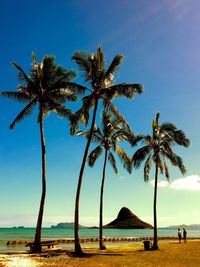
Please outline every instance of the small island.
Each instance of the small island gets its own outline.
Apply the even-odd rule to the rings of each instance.
[[[105,228],[113,228],[130,229],[153,229],[153,226],[150,224],[143,221],[129,210],[128,208],[124,207],[119,211],[117,218],[108,224],[103,226]]]
[[[52,225],[51,228],[74,228],[74,223],[72,222],[66,222],[62,223],[58,223],[57,225]],[[87,228],[87,227],[80,225],[79,224],[79,228]]]

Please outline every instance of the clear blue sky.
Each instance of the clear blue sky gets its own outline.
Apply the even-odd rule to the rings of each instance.
[[[161,182],[158,194],[158,226],[182,223],[200,223],[200,159],[199,155],[200,147],[200,108],[199,104],[200,92],[200,19],[199,15],[200,5],[199,0],[156,0],[152,1],[142,0],[110,0],[104,1],[81,0],[5,1],[1,0],[0,17],[1,30],[0,41],[0,91],[16,90],[18,83],[16,70],[12,68],[10,62],[15,61],[26,70],[30,68],[31,52],[35,51],[40,61],[45,54],[56,56],[56,63],[61,64],[68,68],[78,69],[70,59],[74,51],[81,50],[95,52],[99,44],[102,45],[108,63],[118,53],[124,54],[125,58],[118,76],[118,82],[143,83],[146,92],[133,100],[121,99],[115,103],[137,133],[150,133],[152,119],[157,111],[161,111],[161,121],[174,122],[178,128],[183,129],[192,141],[192,146],[188,149],[180,148],[176,150],[183,158],[188,170],[184,177],[174,168],[170,166],[171,180],[170,186]],[[0,179],[1,183],[0,206],[0,226],[12,226],[16,225],[35,226],[41,191],[41,160],[39,128],[36,122],[36,113],[19,124],[11,131],[8,126],[23,106],[3,98],[0,101],[1,110],[0,123]],[[85,142],[83,138],[76,138],[69,135],[68,122],[51,114],[45,121],[45,130],[47,150],[47,197],[43,224],[47,226],[63,221],[72,221],[77,180]],[[153,189],[151,183],[144,183],[142,169],[135,171],[129,176],[121,167],[119,176],[115,176],[110,167],[108,167],[105,189],[105,223],[116,217],[120,207],[127,206],[138,216],[152,223],[152,211]],[[87,167],[84,177],[81,197],[80,214],[80,223],[87,225],[98,225],[99,195],[102,161],[100,160],[94,169]],[[71,106],[74,111],[78,109],[78,103]],[[76,82],[82,82],[80,74]],[[165,181],[163,176],[159,181]],[[135,150],[128,150],[132,154]],[[153,171],[150,178],[154,177]]]

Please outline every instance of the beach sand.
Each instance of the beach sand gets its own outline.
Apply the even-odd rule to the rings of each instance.
[[[185,245],[185,243],[178,244],[177,241],[159,241],[159,251],[144,251],[144,247],[143,244],[128,244],[111,246],[107,245],[107,250],[103,251],[98,250],[97,246],[93,247],[90,247],[85,244],[83,247],[86,257],[80,258],[73,257],[72,251],[68,250],[68,251],[59,249],[47,250],[38,255],[34,254],[22,254],[18,253],[12,254],[0,254],[0,267],[59,267],[63,266],[72,267],[108,267],[134,267],[132,266],[141,267],[157,267],[161,266],[174,267],[195,267],[200,266],[200,243],[199,239],[194,241],[188,241]]]

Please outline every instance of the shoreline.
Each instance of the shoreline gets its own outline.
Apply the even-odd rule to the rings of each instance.
[[[24,253],[29,254],[30,254],[30,247],[28,244],[34,240],[9,240],[0,250],[0,254]],[[121,245],[122,246],[138,244],[143,244],[144,241],[148,241],[152,242],[153,241],[153,237],[138,237],[140,238],[132,237],[119,238],[113,237],[104,237],[103,240],[107,246],[113,247],[117,245],[117,246]],[[44,252],[47,248],[50,249],[55,250],[59,249],[66,250],[70,249],[71,251],[74,247],[74,239],[70,238],[65,238],[67,239],[47,239],[49,240],[42,239],[42,242],[49,242],[53,244],[51,247],[46,246],[43,249]],[[82,238],[81,237],[80,242],[83,247],[85,245],[91,248],[97,246],[98,246],[99,238]],[[158,241],[161,242],[177,241],[178,243],[178,237],[171,236],[168,236],[164,237],[158,237]],[[189,237],[188,236],[187,241],[200,241],[200,237]]]
[[[127,242],[138,242],[147,240],[152,241],[153,241],[153,237],[104,237],[103,240],[105,242],[122,242],[120,241]],[[56,243],[57,244],[69,244],[74,243],[74,239],[73,238],[57,239],[52,239],[48,238],[50,239],[42,239],[42,241],[47,241],[51,242],[51,241]],[[33,240],[25,240],[20,239],[16,240],[9,240],[6,242],[5,240],[5,242],[7,246],[24,245],[28,244],[29,242],[33,242]],[[80,243],[89,243],[98,242],[99,240],[99,238],[95,237],[89,237],[85,238],[80,238]],[[160,236],[162,237],[158,237],[158,239],[159,241],[164,240],[178,240],[178,237],[174,236]],[[191,236],[187,237],[187,240],[200,240],[200,237],[194,237]]]

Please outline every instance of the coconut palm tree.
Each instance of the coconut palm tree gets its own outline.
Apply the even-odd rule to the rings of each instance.
[[[155,173],[154,196],[153,208],[154,226],[154,234],[153,249],[156,250],[158,249],[157,224],[157,212],[156,208],[157,204],[157,193],[158,173],[164,174],[169,181],[169,171],[167,163],[168,159],[172,165],[178,167],[183,175],[186,171],[182,158],[173,152],[172,148],[174,145],[178,145],[186,147],[190,146],[190,141],[182,130],[177,130],[177,128],[174,124],[170,123],[165,123],[159,124],[159,120],[160,114],[156,113],[156,119],[152,123],[152,136],[148,135],[143,137],[142,139],[145,145],[137,150],[134,154],[132,158],[132,163],[135,168],[139,168],[142,162],[145,161],[144,168],[144,180],[149,182],[149,176],[152,164],[156,165],[155,166]]]
[[[55,64],[55,58],[52,56],[45,56],[41,63],[37,63],[36,54],[32,52],[32,67],[28,76],[21,67],[14,62],[12,64],[18,71],[18,77],[21,84],[17,88],[18,92],[1,92],[0,95],[26,104],[22,111],[18,114],[10,126],[12,130],[15,125],[20,122],[34,111],[35,106],[38,104],[39,110],[37,121],[40,128],[40,132],[42,156],[42,192],[38,217],[33,248],[33,252],[41,252],[41,231],[43,216],[46,192],[46,153],[43,121],[48,115],[50,111],[53,111],[59,115],[69,118],[72,112],[63,105],[67,101],[75,101],[77,93],[84,93],[84,87],[79,86],[71,82],[77,74],[72,70],[68,71],[64,68]],[[73,86],[73,92],[71,89]]]
[[[107,161],[109,161],[115,173],[118,174],[118,171],[115,158],[112,152],[115,152],[118,156],[122,163],[124,168],[130,173],[132,168],[130,159],[128,155],[125,150],[117,145],[118,142],[123,141],[128,141],[132,145],[135,143],[137,138],[126,128],[122,128],[123,126],[118,118],[116,118],[109,113],[103,111],[102,118],[102,129],[98,128],[100,127],[95,127],[92,137],[92,142],[99,144],[91,152],[88,157],[88,162],[90,167],[93,167],[96,161],[100,156],[104,150],[105,152],[102,178],[100,196],[100,202],[99,225],[99,248],[102,250],[106,248],[103,242],[103,202],[104,184],[106,176],[106,167]],[[90,131],[79,131],[76,135],[85,135],[88,139]]]
[[[132,84],[122,83],[114,85],[115,75],[118,70],[123,59],[123,55],[116,55],[109,66],[106,70],[104,54],[100,46],[95,54],[89,54],[86,52],[82,51],[74,53],[72,58],[77,64],[79,68],[83,74],[84,82],[88,83],[88,89],[89,95],[84,97],[82,100],[83,103],[81,108],[77,111],[73,117],[72,121],[71,134],[75,134],[76,130],[79,126],[80,121],[87,125],[89,118],[89,112],[93,107],[92,122],[91,120],[90,133],[87,142],[83,157],[79,175],[76,195],[75,206],[74,232],[75,242],[75,255],[80,256],[84,255],[80,245],[79,236],[79,203],[82,181],[84,171],[92,136],[96,118],[99,100],[102,100],[104,110],[111,111],[121,120],[128,126],[128,124],[124,118],[120,113],[112,102],[113,98],[124,96],[131,99],[137,94],[143,93],[143,89],[142,85],[138,84]]]

